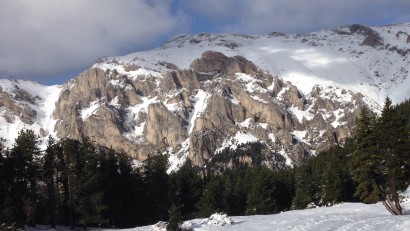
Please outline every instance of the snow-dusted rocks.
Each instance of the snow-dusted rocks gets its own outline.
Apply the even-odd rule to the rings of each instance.
[[[45,141],[48,135],[55,136],[54,128],[56,121],[52,116],[53,111],[55,107],[54,105],[57,100],[61,90],[61,86],[44,86],[40,84],[29,81],[19,80],[0,80],[0,140],[1,144],[7,147],[11,147],[17,137],[18,133],[21,129],[32,129],[35,133],[39,135],[42,148],[46,143]]]
[[[337,143],[343,143],[346,137],[350,137],[356,113],[365,103],[351,91],[335,88],[316,86],[306,95],[294,85],[266,72],[247,59],[241,56],[230,57],[215,51],[207,51],[191,62],[190,69],[178,69],[175,65],[161,73],[137,63],[122,63],[116,60],[98,64],[64,86],[54,113],[58,122],[56,127],[58,136],[79,139],[88,137],[100,144],[124,151],[143,161],[149,154],[165,153],[170,156],[172,169],[177,169],[187,157],[194,165],[203,166],[224,148],[235,149],[238,145],[250,142],[261,142],[265,147],[265,155],[274,157],[280,155],[284,158],[267,158],[285,164],[299,164],[318,151],[326,149]],[[249,158],[243,157],[242,161],[249,162]]]

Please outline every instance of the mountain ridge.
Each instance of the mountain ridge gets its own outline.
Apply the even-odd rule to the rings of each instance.
[[[41,138],[44,148],[46,136],[65,137],[80,139],[87,136],[99,143],[129,152],[134,158],[144,160],[149,153],[156,152],[168,153],[174,170],[188,158],[196,165],[203,165],[223,148],[231,148],[247,141],[263,141],[271,154],[283,156],[287,164],[298,164],[316,152],[335,144],[343,144],[343,140],[352,135],[354,120],[364,104],[377,111],[385,97],[390,94],[395,102],[400,102],[410,95],[409,61],[407,55],[410,51],[410,23],[374,28],[355,24],[330,30],[298,35],[275,33],[261,36],[214,34],[183,35],[176,37],[154,50],[134,53],[124,56],[101,59],[88,70],[63,85],[43,86],[25,81],[1,81],[0,101],[1,111],[0,122],[3,126],[0,132],[6,146],[10,147],[19,130],[25,128],[33,129]]]

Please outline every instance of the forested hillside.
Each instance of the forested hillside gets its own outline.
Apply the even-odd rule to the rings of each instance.
[[[267,214],[315,206],[325,206],[344,201],[361,201],[367,203],[382,201],[387,209],[393,214],[402,214],[399,192],[408,187],[410,180],[410,102],[406,101],[393,107],[387,98],[383,111],[379,117],[364,109],[357,123],[354,139],[348,140],[344,147],[336,147],[312,157],[306,164],[292,168],[265,164],[266,154],[261,143],[245,144],[234,150],[226,149],[221,152],[225,155],[216,156],[203,168],[193,168],[188,160],[178,172],[166,173],[168,163],[165,155],[150,156],[143,166],[134,166],[133,160],[124,153],[118,153],[111,149],[98,146],[88,139],[81,142],[69,139],[57,141],[50,137],[46,151],[41,152],[37,146],[37,138],[31,130],[21,130],[11,150],[2,150],[0,157],[0,222],[5,227],[22,227],[26,225],[49,224],[53,227],[57,224],[72,227],[130,227],[154,223],[160,220],[170,220],[170,227],[176,227],[181,220],[207,216],[215,212],[224,212],[230,215]],[[228,156],[232,163],[225,162],[223,156]],[[248,161],[234,161],[239,159],[247,159]]]

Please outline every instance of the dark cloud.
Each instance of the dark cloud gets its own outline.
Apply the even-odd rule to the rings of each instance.
[[[0,36],[1,40],[0,53],[0,73],[7,76],[20,77],[45,82],[54,75],[63,75],[67,72],[75,70],[83,69],[90,65],[100,56],[115,55],[127,51],[131,48],[138,49],[154,45],[161,36],[168,36],[183,30],[181,21],[184,15],[179,14],[171,14],[169,1],[147,1],[123,0],[119,1],[103,0],[72,0],[68,1],[54,0],[2,0],[0,4]]]

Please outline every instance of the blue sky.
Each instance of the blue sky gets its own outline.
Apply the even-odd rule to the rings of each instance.
[[[124,0],[118,1],[106,0],[3,0],[0,3],[0,77],[29,79],[46,84],[61,84],[88,68],[100,57],[122,55],[141,50],[151,49],[160,45],[173,36],[184,33],[231,33],[264,34],[274,31],[290,33],[301,33],[338,27],[344,25],[356,23],[373,26],[410,22],[410,0],[404,0],[294,0]]]

